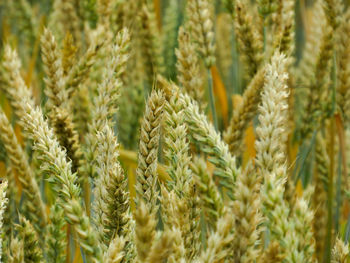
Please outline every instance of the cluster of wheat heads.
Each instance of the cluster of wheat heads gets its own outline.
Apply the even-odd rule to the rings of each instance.
[[[0,50],[0,219],[0,262],[19,263],[51,262],[126,263],[214,263],[323,262],[342,263],[349,262],[350,205],[350,182],[348,172],[350,164],[350,8],[345,0],[315,0],[306,2],[293,0],[59,0],[0,0],[1,39]]]

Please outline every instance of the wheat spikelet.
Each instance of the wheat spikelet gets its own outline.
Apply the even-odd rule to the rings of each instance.
[[[188,232],[190,228],[189,225],[189,214],[188,208],[186,202],[182,202],[178,195],[172,190],[169,192],[166,187],[161,185],[161,197],[160,197],[162,216],[162,220],[164,223],[166,229],[171,229],[174,233],[174,254],[173,252],[168,261],[173,262],[179,262],[186,261],[185,237],[183,234]]]
[[[24,253],[23,260],[24,262],[33,263],[38,263],[42,261],[43,257],[43,255],[41,249],[39,245],[39,240],[37,235],[33,227],[27,219],[22,216],[20,216],[20,224],[16,226],[18,232],[23,242],[23,249]]]
[[[37,36],[39,30],[38,25],[39,27],[38,22],[39,22],[36,16],[34,9],[31,5],[28,0],[21,0],[17,1],[9,1],[10,9],[12,6],[13,10],[13,17],[16,21],[16,25],[18,28],[21,34],[25,37],[24,39],[27,45],[28,45],[29,47],[30,43],[34,42]]]
[[[11,263],[17,263],[24,262],[24,255],[23,240],[21,240],[18,238],[12,238],[9,251],[7,256],[8,258],[8,262]]]
[[[118,129],[118,136],[120,140],[124,147],[134,150],[137,149],[139,138],[139,127],[143,114],[145,101],[144,100],[144,95],[145,91],[144,88],[141,84],[136,83],[126,87],[124,86],[121,96],[126,99],[120,102],[118,113],[118,119],[117,123]],[[131,119],[127,116],[135,116]],[[132,82],[132,80],[129,81]]]
[[[314,71],[320,49],[320,38],[322,38],[323,33],[323,29],[325,25],[325,20],[324,13],[322,8],[321,1],[316,1],[311,11],[307,22],[312,30],[307,34],[306,39],[305,47],[303,51],[302,58],[299,64],[298,68],[296,68],[298,81],[302,85],[309,87],[311,83],[314,79]]]
[[[174,237],[174,233],[170,230],[166,230],[164,231],[163,231],[160,237],[153,244],[146,261],[148,263],[161,263],[165,261],[167,261],[167,259],[172,252],[173,248]]]
[[[202,253],[198,262],[209,263],[218,263],[223,261],[229,257],[231,253],[230,249],[234,236],[232,232],[234,228],[234,218],[230,215],[228,211],[224,211],[222,216],[217,222],[216,231],[209,234],[207,248]]]
[[[300,258],[300,262],[312,262],[315,248],[315,243],[313,237],[313,232],[309,230],[313,229],[312,228],[312,224],[314,216],[314,212],[310,208],[307,201],[303,198],[298,198],[295,203],[295,207],[293,209],[293,213],[295,218],[294,223],[295,234],[297,235],[297,239],[299,243],[298,246],[298,251],[293,252],[299,254],[294,257]]]
[[[44,66],[44,70],[46,74],[46,78],[44,79],[46,86],[45,93],[48,98],[46,105],[48,111],[52,111],[56,107],[60,107],[62,104],[67,103],[68,95],[64,87],[63,69],[62,65],[61,54],[59,51],[56,41],[51,31],[45,28],[41,40],[42,58]]]
[[[342,8],[343,6],[341,1],[337,0],[324,0],[323,3],[324,3],[323,7],[325,12],[328,23],[334,30],[335,32],[336,30],[340,24]]]
[[[82,47],[82,39],[80,27],[80,23],[79,18],[76,12],[73,1],[67,0],[55,0],[53,6],[53,11],[49,19],[48,26],[51,30],[55,29],[57,36],[60,40],[64,38],[66,32],[70,32],[73,36],[77,47]]]
[[[92,120],[89,126],[89,131],[86,137],[86,141],[87,147],[85,155],[86,159],[84,170],[90,177],[94,177],[95,173],[94,168],[96,156],[96,132],[101,131],[106,121],[112,126],[111,120],[117,109],[116,105],[116,101],[119,96],[120,89],[122,85],[120,77],[124,70],[128,57],[128,52],[127,54],[129,39],[129,35],[126,28],[117,34],[116,44],[113,47],[111,57],[106,66],[106,69],[103,75],[103,82],[98,87],[98,95],[94,101],[94,106],[91,114]]]
[[[66,256],[65,252],[66,246],[66,234],[64,231],[65,228],[64,213],[63,209],[58,205],[56,204],[51,207],[50,212],[50,222],[47,227],[48,231],[48,235],[45,241],[46,244],[47,258],[49,262],[62,263],[66,262]]]
[[[207,0],[191,0],[187,2],[186,10],[186,14],[188,18],[187,24],[191,37],[195,41],[197,45],[196,47],[198,52],[203,56],[204,62],[207,68],[210,68],[215,62],[215,52],[214,33],[213,24],[211,16],[211,2]]]
[[[280,244],[276,241],[274,241],[269,244],[269,245],[265,250],[262,255],[258,260],[259,263],[278,262],[283,262],[283,260],[285,257],[285,255],[281,254],[280,251]]]
[[[204,62],[207,68],[210,68],[215,62],[215,53],[214,32],[213,26],[211,9],[210,2],[206,0],[192,0],[188,2],[186,8],[186,13],[188,17],[187,25],[192,39],[197,43],[196,47],[198,52],[203,56]]]
[[[165,10],[163,27],[162,28],[162,42],[164,58],[164,63],[166,67],[166,76],[173,80],[175,73],[175,48],[177,45],[177,33],[180,15],[179,16],[180,7],[180,3],[175,0],[171,0]]]
[[[165,148],[164,155],[168,163],[168,172],[174,181],[169,182],[171,188],[176,192],[180,199],[185,198],[187,204],[182,205],[185,209],[179,213],[184,213],[189,215],[188,221],[181,224],[181,228],[186,247],[188,248],[188,252],[187,256],[188,260],[192,259],[198,250],[199,236],[200,229],[197,221],[199,216],[198,205],[198,200],[196,190],[193,190],[194,184],[194,180],[189,166],[190,162],[189,145],[186,137],[187,133],[187,128],[183,121],[185,116],[181,101],[179,99],[178,94],[174,94],[165,105],[165,134],[167,135],[164,140]]]
[[[288,55],[292,55],[294,51],[294,44],[293,40],[295,36],[295,20],[294,13],[295,5],[295,1],[291,0],[287,0],[289,1],[281,1],[281,19],[280,23],[282,24],[281,26],[281,30],[276,34],[278,34],[277,39],[275,42],[275,46],[279,49],[280,52]]]
[[[21,63],[16,51],[12,49],[9,45],[6,45],[4,49],[4,55],[2,64],[3,68],[3,78],[5,82],[8,86],[4,91],[17,117],[25,116],[25,113],[21,105],[23,99],[27,100],[27,103],[30,103],[31,106],[34,106],[34,101],[32,98],[32,93],[30,89],[26,86],[20,72],[21,68]]]
[[[168,259],[168,262],[171,263],[185,263],[186,261],[186,256],[185,258],[186,251],[181,234],[181,231],[177,228],[172,228],[172,231],[174,235],[174,238],[172,246],[173,246],[173,250]]]
[[[41,197],[39,188],[35,178],[35,176],[28,162],[28,158],[26,154],[21,147],[16,137],[13,129],[6,116],[2,110],[0,110],[0,138],[3,143],[8,155],[12,167],[17,171],[19,175],[19,179],[28,199],[25,203],[25,206],[28,211],[28,215],[33,224],[37,230],[43,228],[46,224],[46,219],[45,206]]]
[[[338,238],[337,238],[334,246],[332,250],[331,261],[331,263],[344,263],[348,262],[349,251],[348,244],[344,244],[344,242]]]
[[[315,76],[314,81],[311,83],[310,92],[307,99],[308,103],[303,117],[304,125],[302,128],[302,136],[310,135],[312,131],[312,127],[317,126],[320,120],[324,119],[327,112],[331,106],[330,93],[328,87],[330,80],[330,69],[335,46],[335,38],[334,33],[339,25],[338,18],[338,14],[341,10],[342,5],[340,1],[336,0],[335,1],[327,0],[323,6],[325,16],[328,22],[324,28],[320,48],[320,52],[316,62],[314,74]],[[325,102],[322,104],[316,102],[321,100]]]
[[[157,167],[157,158],[160,134],[160,124],[163,114],[163,107],[165,100],[163,92],[153,90],[148,99],[143,120],[141,126],[138,160],[138,164],[136,172],[137,179],[136,188],[138,199],[143,199],[147,202],[147,206],[151,209],[157,210],[156,206],[157,196],[158,194],[156,189],[157,179],[157,175],[156,171]]]
[[[256,31],[252,22],[252,18],[247,12],[246,7],[242,1],[237,1],[236,4],[235,28],[237,37],[240,44],[239,48],[244,57],[246,61],[247,74],[250,80],[255,75],[259,68],[262,62],[262,56],[261,54],[263,45],[262,41]]]
[[[212,177],[208,174],[206,162],[201,158],[196,157],[191,164],[191,169],[194,175],[196,183],[198,187],[200,196],[200,203],[204,210],[205,216],[211,228],[215,228],[217,220],[222,216],[223,208],[224,206],[222,198],[217,187],[214,182]]]
[[[129,209],[129,196],[126,191],[127,187],[127,182],[118,160],[118,144],[111,128],[105,125],[102,131],[97,134],[98,149],[97,150],[97,172],[99,176],[96,183],[95,194],[95,210],[97,218],[96,225],[99,230],[100,235],[100,239],[107,247],[114,236],[126,236],[128,232],[129,217],[128,213]]]
[[[264,89],[262,95],[262,103],[259,107],[260,116],[259,117],[260,125],[256,131],[259,139],[256,143],[257,154],[256,158],[257,164],[261,170],[262,174],[264,178],[268,177],[270,173],[278,171],[286,162],[285,150],[284,146],[287,139],[285,128],[285,119],[288,107],[287,101],[288,95],[288,91],[286,83],[288,76],[286,72],[286,60],[284,55],[277,53],[274,56],[270,65],[266,68]]]
[[[260,13],[264,18],[265,19],[277,10],[279,4],[278,1],[272,0],[258,0],[257,2],[259,14]]]
[[[99,20],[98,22],[106,27],[107,30],[109,27],[112,10],[112,1],[108,0],[98,0],[97,3],[97,11],[99,16]]]
[[[262,229],[259,226],[263,220],[262,215],[260,210],[261,208],[260,187],[262,179],[261,175],[256,172],[251,164],[248,164],[245,171],[237,176],[236,186],[238,190],[235,193],[235,200],[233,204],[233,212],[235,220],[235,237],[233,241],[233,250],[235,261],[244,262],[255,262],[258,258],[260,254],[259,237]]]
[[[231,66],[233,63],[233,54],[231,46],[232,44],[232,39],[227,37],[233,33],[233,28],[232,19],[230,15],[225,13],[218,16],[216,24],[216,44],[217,46],[216,51],[217,63],[223,75],[223,79],[229,79]]]
[[[2,254],[2,260],[6,263],[9,259],[11,240],[11,235],[12,237],[14,232],[13,225],[14,218],[15,212],[16,198],[14,197],[18,196],[16,189],[16,184],[13,170],[10,163],[6,163],[6,179],[3,181],[6,182],[8,186],[6,189],[6,193],[7,203],[3,213],[2,224],[0,232],[1,237],[9,237],[2,240],[1,244],[3,253]]]
[[[284,185],[287,178],[285,150],[284,147],[286,139],[285,124],[286,111],[288,107],[287,101],[288,97],[288,91],[286,83],[288,76],[286,72],[286,67],[287,61],[284,56],[278,53],[273,56],[271,63],[266,67],[264,90],[262,94],[262,103],[259,107],[260,116],[259,117],[260,125],[256,130],[258,138],[255,144],[257,149],[256,162],[259,170],[258,171],[264,179],[264,183],[262,191],[263,210],[264,214],[267,218],[266,224],[273,236],[271,237],[270,242],[277,241],[281,244],[278,258],[291,258],[296,245],[291,234],[292,224],[288,221],[289,209],[288,205],[283,198],[284,190]]]
[[[88,49],[85,53],[73,67],[67,72],[66,83],[66,88],[70,97],[78,88],[79,84],[83,83],[86,79],[90,73],[91,69],[96,62],[98,53],[103,46],[103,41],[102,37],[97,37],[92,40]]]
[[[181,26],[178,35],[178,39],[179,45],[178,49],[175,51],[177,59],[176,67],[178,72],[177,77],[180,84],[190,96],[203,106],[201,107],[202,111],[206,106],[204,102],[204,93],[202,77],[201,78],[200,73],[199,64],[196,52],[195,47],[190,40],[190,36]]]
[[[153,79],[158,73],[162,74],[164,70],[163,65],[164,63],[162,55],[162,50],[160,40],[160,34],[156,23],[154,11],[146,4],[144,4],[141,9],[139,13],[139,20],[141,27],[139,32],[141,39],[141,45],[143,57],[143,61],[147,77],[150,84],[151,84]]]
[[[244,132],[255,115],[259,104],[261,99],[261,93],[264,83],[264,69],[261,69],[254,77],[249,85],[245,91],[243,95],[243,101],[237,110],[235,110],[231,119],[228,127],[224,134],[224,138],[225,142],[229,145],[230,150],[233,155],[239,155],[242,149],[242,141],[244,134]]]
[[[348,100],[350,94],[349,90],[350,78],[350,69],[349,65],[350,55],[350,38],[349,36],[350,32],[350,28],[349,24],[350,20],[350,11],[348,10],[342,15],[337,40],[336,38],[337,66],[337,94],[336,92],[337,105],[339,109],[343,116],[345,126],[347,126],[349,121],[350,114],[350,109],[349,105]]]
[[[85,134],[87,134],[89,129],[89,123],[91,123],[91,104],[89,96],[89,91],[87,86],[86,85],[82,85],[77,92],[73,98],[72,101],[73,107],[72,105],[73,119],[74,125],[79,134],[80,141],[85,142]]]
[[[50,172],[51,178],[50,178],[59,194],[61,202],[60,204],[63,208],[68,221],[73,227],[77,234],[80,244],[86,253],[88,258],[94,262],[98,262],[101,258],[101,251],[97,241],[96,235],[92,227],[89,219],[86,215],[84,210],[80,203],[80,188],[76,183],[77,175],[71,172],[71,162],[67,161],[65,152],[61,148],[51,129],[49,127],[47,122],[44,118],[40,109],[33,108],[30,104],[23,100],[22,104],[23,110],[27,113],[21,118],[27,131],[34,141],[35,142],[34,149],[39,152],[41,157],[44,161],[41,169],[46,172]]]
[[[48,98],[46,105],[49,111],[52,125],[61,145],[67,149],[67,157],[72,160],[72,166],[74,173],[79,169],[81,156],[78,133],[74,130],[73,121],[70,115],[71,110],[68,101],[68,94],[65,88],[65,82],[63,76],[63,70],[60,51],[59,51],[54,37],[48,29],[44,29],[44,33],[41,40],[42,46],[42,58],[44,65],[44,70],[47,76],[45,79],[46,86],[45,93]]]
[[[208,122],[206,116],[200,112],[197,104],[188,95],[182,94],[180,96],[180,100],[183,104],[183,108],[185,109],[185,120],[188,124],[188,127],[192,137],[196,141],[201,145],[201,150],[211,156],[210,161],[217,166],[216,175],[220,177],[220,182],[224,187],[228,189],[227,194],[232,197],[234,191],[233,188],[235,179],[238,172],[235,158],[230,153],[227,144],[222,141],[219,133],[216,132],[212,124]]]
[[[63,76],[65,76],[65,78],[73,67],[76,62],[76,58],[77,48],[74,44],[74,40],[72,35],[68,32],[67,32],[63,40],[62,49],[62,60]]]
[[[125,239],[122,237],[116,236],[110,243],[107,251],[104,255],[104,257],[103,262],[108,263],[119,263],[123,261],[125,255],[123,251],[125,244]]]
[[[189,144],[187,140],[187,128],[184,122],[183,124],[184,114],[184,110],[177,94],[173,95],[168,102],[165,103],[164,112],[165,125],[164,154],[168,165],[168,172],[172,179],[170,183],[172,187],[180,197],[184,195],[189,182],[191,178],[191,172],[189,169],[190,158],[189,151]]]
[[[157,223],[155,218],[156,214],[149,209],[147,204],[142,200],[140,200],[137,210],[134,212],[135,226],[135,243],[137,251],[137,258],[138,262],[146,262],[147,258],[149,254],[156,235],[156,225]]]

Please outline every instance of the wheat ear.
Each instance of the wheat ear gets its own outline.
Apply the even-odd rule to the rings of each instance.
[[[203,81],[200,72],[198,57],[195,49],[195,45],[191,43],[189,33],[185,31],[184,27],[180,27],[179,31],[178,36],[179,47],[175,52],[177,59],[176,67],[177,69],[177,78],[180,84],[191,97],[197,101],[201,105],[201,109],[204,110],[207,104],[204,101],[204,92]]]
[[[256,74],[245,91],[243,95],[243,101],[237,110],[234,111],[232,118],[228,127],[224,134],[224,140],[229,146],[231,153],[238,156],[241,153],[242,149],[241,145],[243,140],[244,132],[256,114],[258,106],[261,100],[261,93],[264,83],[264,69],[260,69]]]
[[[67,220],[73,227],[77,234],[80,245],[82,246],[89,259],[94,262],[101,260],[101,250],[98,244],[96,234],[93,229],[89,219],[85,213],[85,211],[80,202],[80,195],[81,189],[76,183],[77,178],[76,174],[72,173],[71,166],[71,162],[67,161],[65,152],[62,149],[54,135],[52,129],[49,128],[48,123],[44,118],[40,109],[31,107],[25,100],[22,103],[23,110],[27,113],[21,117],[27,131],[35,143],[34,150],[38,151],[43,161],[41,168],[44,172],[49,172],[51,176],[51,180],[54,184],[55,189],[58,191],[60,199],[60,204],[64,209]]]
[[[227,194],[232,197],[234,192],[234,182],[239,170],[236,167],[236,160],[230,153],[227,144],[223,142],[219,133],[215,129],[212,124],[207,121],[207,117],[202,113],[199,110],[198,104],[194,101],[186,94],[180,94],[180,100],[183,104],[183,108],[185,109],[185,120],[188,125],[189,131],[194,140],[198,142],[201,147],[201,150],[212,157],[210,160],[213,164],[217,166],[216,175],[220,177],[220,182],[224,187],[228,189]]]
[[[217,263],[221,262],[225,260],[230,256],[231,252],[231,244],[233,240],[234,236],[233,230],[234,228],[234,219],[228,211],[224,211],[222,216],[217,222],[216,231],[209,234],[207,248],[202,253],[198,262],[207,263]]]
[[[126,241],[125,240],[123,237],[116,236],[110,243],[108,249],[105,253],[103,262],[108,263],[118,263],[123,262],[125,255],[124,251],[123,250],[125,246]]]
[[[44,65],[44,70],[47,77],[44,79],[46,84],[45,93],[48,98],[48,100],[45,106],[47,107],[52,125],[61,145],[67,149],[67,157],[72,160],[72,168],[75,173],[80,167],[81,154],[78,134],[74,128],[73,121],[71,115],[71,108],[69,104],[68,93],[65,87],[65,81],[63,75],[63,70],[61,58],[62,54],[59,52],[56,41],[52,33],[48,29],[44,29],[44,33],[41,40],[42,50],[42,58]]]
[[[344,243],[341,239],[337,238],[334,246],[332,250],[331,259],[331,263],[344,263],[348,262],[349,250],[349,245]]]
[[[33,263],[38,263],[42,262],[43,256],[42,251],[39,244],[39,240],[36,232],[33,227],[27,219],[22,216],[19,217],[20,220],[20,224],[16,226],[18,232],[23,242],[24,259],[23,257],[24,262]]]
[[[137,253],[137,258],[138,262],[146,262],[147,258],[149,254],[156,235],[156,213],[150,210],[147,204],[141,199],[134,214],[135,224],[135,242]]]
[[[200,203],[202,207],[209,227],[215,230],[216,223],[218,219],[222,216],[223,208],[224,206],[221,194],[220,194],[219,190],[210,174],[208,173],[208,169],[204,159],[202,158],[195,157],[191,165],[191,169],[195,179],[196,185],[198,186],[200,197]]]
[[[28,162],[28,158],[26,154],[21,147],[15,135],[15,133],[4,112],[0,109],[0,137],[3,143],[7,153],[12,166],[18,173],[20,176],[18,177],[25,192],[28,200],[25,204],[26,209],[28,209],[29,217],[36,229],[38,230],[46,225],[46,217],[45,206],[41,197],[39,188],[34,174]]]
[[[207,0],[189,0],[186,7],[186,12],[188,19],[188,28],[192,38],[196,42],[197,46],[196,45],[197,50],[204,59],[204,62],[207,68],[210,68],[215,62],[215,54],[214,33],[213,24],[211,14],[212,11],[210,6],[211,2]]]
[[[49,262],[62,263],[66,262],[66,256],[65,252],[66,246],[66,237],[65,228],[66,224],[64,220],[64,212],[62,208],[58,204],[54,204],[50,210],[50,222],[47,227],[48,231],[48,235],[45,241],[46,244],[47,258]]]
[[[106,124],[101,132],[97,134],[98,149],[97,150],[97,172],[99,176],[96,182],[95,195],[95,201],[94,205],[97,218],[96,222],[100,235],[100,240],[108,247],[109,244],[114,236],[126,236],[128,231],[129,217],[129,195],[127,191],[127,182],[122,168],[119,163],[118,158],[119,157],[118,150],[119,146],[111,128]]]
[[[233,203],[233,212],[235,220],[235,237],[233,243],[233,251],[235,260],[242,262],[255,262],[258,258],[261,251],[260,244],[260,235],[262,230],[260,225],[263,221],[261,210],[262,201],[260,197],[260,191],[262,176],[256,172],[251,164],[248,164],[244,172],[238,175],[236,183],[237,190],[235,193],[235,199]]]
[[[289,208],[287,203],[283,198],[285,188],[284,185],[287,178],[286,161],[285,151],[284,147],[287,137],[285,129],[285,118],[288,105],[287,101],[288,97],[288,89],[286,82],[288,77],[286,70],[287,60],[284,55],[277,53],[272,57],[271,63],[266,68],[264,89],[262,95],[262,103],[259,107],[260,116],[259,117],[260,124],[256,131],[258,138],[256,145],[257,152],[256,161],[258,168],[258,172],[264,177],[264,183],[262,191],[263,205],[263,213],[267,217],[266,221],[267,226],[273,235],[270,240],[270,242],[276,241],[280,242],[280,248],[277,258],[283,259],[292,257],[293,250],[296,250],[295,243],[291,234],[292,224],[288,221],[289,213]]]
[[[111,57],[106,66],[106,69],[103,75],[103,82],[98,87],[98,94],[95,100],[91,115],[92,115],[92,120],[89,126],[89,131],[86,137],[86,141],[87,147],[85,155],[87,160],[84,169],[87,174],[91,177],[95,177],[95,173],[94,169],[96,157],[96,132],[101,131],[107,119],[109,125],[112,126],[112,122],[111,119],[117,110],[116,101],[119,96],[120,89],[122,85],[122,82],[120,78],[125,68],[128,57],[129,34],[127,28],[118,33],[116,40],[116,43],[113,47]]]
[[[137,199],[144,199],[147,203],[148,207],[153,210],[157,210],[157,204],[156,204],[158,196],[157,188],[157,159],[160,134],[160,124],[163,114],[163,108],[165,101],[163,93],[155,90],[149,96],[141,126],[138,160],[138,164],[136,172],[137,178],[136,189],[138,197]]]

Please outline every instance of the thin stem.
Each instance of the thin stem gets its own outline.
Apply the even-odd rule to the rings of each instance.
[[[216,131],[218,131],[218,124],[215,105],[215,100],[213,90],[213,81],[211,73],[209,67],[208,69],[208,81],[209,99],[210,107],[213,120],[214,126]]]

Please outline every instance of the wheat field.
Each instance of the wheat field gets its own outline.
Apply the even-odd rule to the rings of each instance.
[[[0,263],[166,263],[267,263],[271,262],[296,263],[349,263],[350,209],[350,4],[347,0],[0,0]]]

